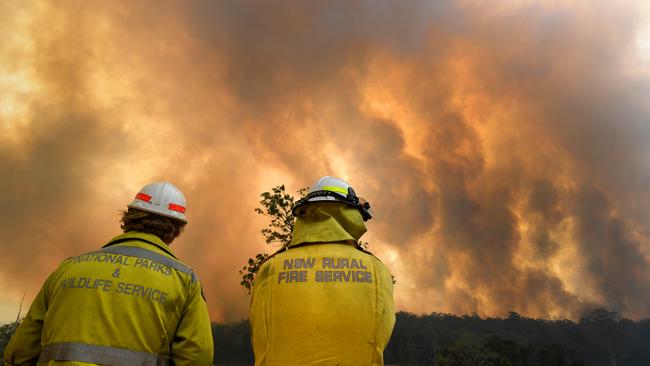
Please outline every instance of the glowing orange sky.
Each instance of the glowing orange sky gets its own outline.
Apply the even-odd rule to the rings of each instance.
[[[0,321],[14,318],[23,292],[29,303],[48,274],[66,257],[95,249],[119,232],[119,212],[142,185],[157,180],[172,180],[188,197],[189,227],[172,249],[197,271],[204,285],[212,318],[220,321],[246,318],[249,298],[239,286],[238,270],[255,252],[272,252],[258,232],[267,221],[254,213],[261,192],[283,183],[293,192],[327,173],[347,179],[372,204],[376,215],[365,238],[373,252],[387,264],[397,278],[396,299],[398,310],[503,315],[509,310],[544,318],[578,317],[587,309],[601,305],[633,318],[650,317],[650,193],[648,25],[642,3],[506,2],[499,4],[469,1],[415,2],[273,2],[197,2],[117,1],[107,2],[0,2],[0,153],[3,254],[0,259]]]

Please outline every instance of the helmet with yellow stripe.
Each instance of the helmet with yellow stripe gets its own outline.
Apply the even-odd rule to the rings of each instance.
[[[299,216],[301,207],[308,203],[328,201],[345,203],[358,209],[362,216],[364,221],[367,221],[373,217],[370,211],[370,204],[362,198],[358,197],[353,189],[348,183],[341,179],[329,176],[324,176],[315,182],[313,186],[309,188],[309,193],[295,204],[292,211],[295,216]]]
[[[185,223],[187,222],[185,214],[186,208],[186,201],[185,197],[181,191],[169,182],[156,182],[145,186],[137,193],[133,201],[127,205],[130,208],[136,209],[160,215],[181,221]]]

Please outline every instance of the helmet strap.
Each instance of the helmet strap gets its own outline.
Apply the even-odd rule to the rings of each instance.
[[[361,214],[364,221],[370,220],[373,216],[369,213],[370,205],[367,201],[361,204],[358,197],[354,191],[350,186],[348,189],[348,194],[343,198],[340,193],[324,190],[315,191],[308,194],[304,197],[295,203],[293,213],[295,216],[295,208],[296,208],[306,203],[308,203],[309,199],[320,197],[332,197],[336,199],[341,202],[347,203],[358,209]]]

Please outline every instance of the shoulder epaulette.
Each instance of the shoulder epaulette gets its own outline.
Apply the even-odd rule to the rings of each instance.
[[[364,248],[357,243],[356,243],[355,247],[360,251],[370,255],[372,256],[381,262],[381,260],[371,252],[368,250]]]

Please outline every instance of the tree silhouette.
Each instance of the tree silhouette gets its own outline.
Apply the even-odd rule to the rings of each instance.
[[[270,245],[279,244],[279,247],[286,247],[291,241],[291,236],[295,219],[292,210],[296,201],[293,196],[287,193],[284,185],[280,185],[272,188],[270,192],[264,192],[260,194],[260,207],[254,209],[256,213],[271,218],[267,227],[263,228],[260,232],[265,239],[266,243]],[[257,273],[261,265],[269,255],[265,253],[257,253],[254,258],[249,258],[246,265],[238,273],[242,276],[241,286],[250,294]],[[304,197],[308,192],[308,188],[302,188],[297,192],[300,198]]]

